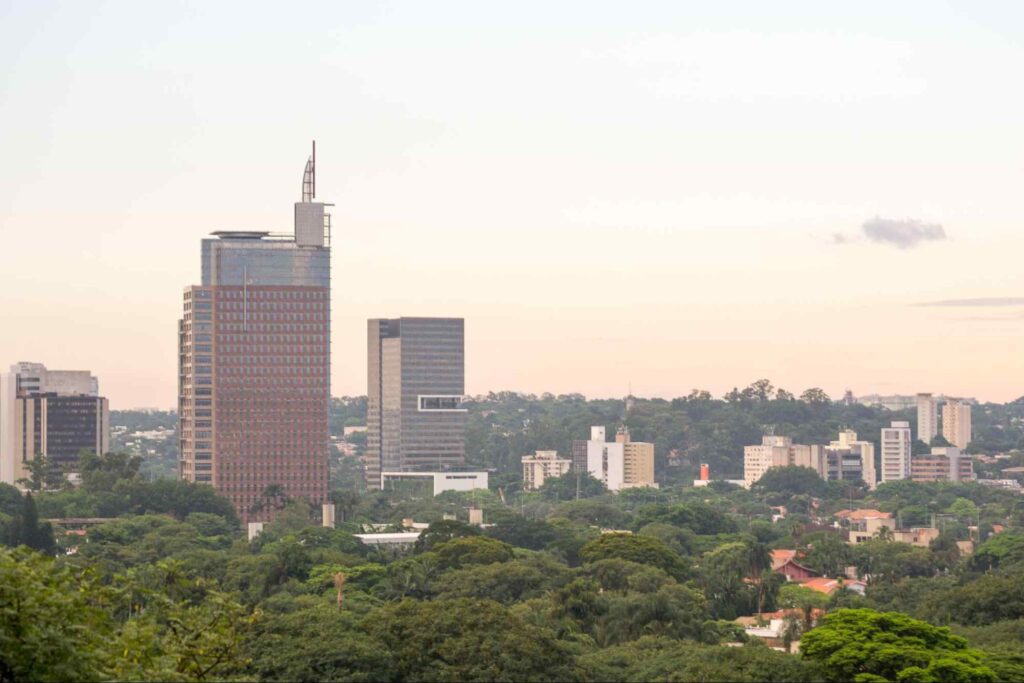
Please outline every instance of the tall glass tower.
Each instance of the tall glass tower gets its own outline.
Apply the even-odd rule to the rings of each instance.
[[[304,172],[302,201],[295,204],[293,234],[247,231],[220,231],[201,241],[202,283],[185,289],[183,316],[179,323],[179,468],[181,479],[209,484],[231,500],[243,521],[266,521],[283,497],[303,498],[315,506],[326,501],[328,486],[330,367],[330,220],[325,203],[315,201],[315,147]]]

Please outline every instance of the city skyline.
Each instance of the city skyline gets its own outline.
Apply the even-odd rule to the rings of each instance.
[[[448,14],[407,3],[382,8],[319,6],[317,23],[255,7],[243,27],[223,8],[146,11],[118,2],[86,7],[57,3],[0,9],[0,55],[14,66],[1,82],[0,234],[11,257],[0,275],[0,358],[94,371],[114,409],[175,405],[176,352],[170,334],[179,315],[180,283],[197,281],[195,244],[214,230],[278,230],[298,193],[296,154],[316,136],[324,159],[321,192],[336,201],[331,383],[335,396],[365,393],[365,320],[381,317],[458,317],[466,319],[466,391],[510,391],[675,397],[701,387],[718,396],[765,376],[794,393],[818,385],[831,395],[929,392],[1001,402],[1017,399],[1024,361],[1016,351],[1024,319],[1016,256],[1024,246],[1017,192],[1022,176],[1024,94],[1004,86],[1020,58],[1020,6],[917,3],[830,8],[795,2],[769,8],[740,2],[743,12],[653,4],[641,11],[580,5],[487,9],[456,3]],[[263,49],[267,35],[276,36],[273,57]]]

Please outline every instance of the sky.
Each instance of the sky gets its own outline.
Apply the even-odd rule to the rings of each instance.
[[[176,327],[184,286],[199,283],[199,239],[217,229],[289,230],[311,139],[317,139],[318,200],[333,202],[332,390],[337,396],[366,393],[366,318],[455,315],[466,319],[467,392],[516,391],[674,397],[698,387],[719,395],[763,377],[794,393],[820,386],[832,395],[928,391],[1005,402],[1024,394],[1022,254],[1024,250],[1024,88],[1024,4],[1017,2],[482,2],[262,3],[0,0],[0,365],[37,360],[51,368],[93,370],[113,408],[174,406],[176,398]]]

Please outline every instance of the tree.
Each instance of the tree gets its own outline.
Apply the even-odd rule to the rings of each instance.
[[[541,550],[554,540],[556,536],[554,529],[547,522],[540,520],[531,520],[516,514],[500,521],[493,526],[485,530],[486,535],[514,546],[534,550]]]
[[[17,482],[34,492],[59,488],[64,480],[63,472],[47,457],[41,453],[37,453],[27,464],[29,477],[21,479]]]
[[[952,635],[947,628],[938,627],[897,612],[882,613],[867,609],[843,609],[826,616],[822,625],[805,634],[801,642],[801,653],[804,659],[820,664],[828,681],[855,681],[865,683],[880,681],[996,681],[994,672],[982,664],[982,652],[969,648],[966,639]]]
[[[782,493],[793,495],[808,495],[818,497],[824,496],[828,489],[828,485],[815,470],[808,467],[788,466],[784,467],[773,467],[767,470],[753,486],[756,491]]]
[[[26,493],[23,500],[23,511],[20,520],[21,543],[33,549],[48,554],[53,554],[55,550],[55,542],[52,528],[49,522],[40,523],[36,506],[31,493]]]
[[[832,401],[828,394],[821,389],[816,387],[805,390],[800,396],[800,400],[808,404],[820,406],[830,405]]]
[[[607,492],[605,485],[588,472],[569,471],[561,476],[546,478],[538,491],[545,500],[554,501],[567,501],[592,497],[601,495]]]
[[[513,555],[511,546],[498,540],[480,536],[469,536],[456,538],[434,545],[433,550],[437,555],[440,569],[456,569],[473,565],[483,565],[495,563],[506,562],[512,559]]]
[[[626,533],[606,533],[584,545],[580,552],[583,563],[592,563],[603,559],[618,558],[661,569],[670,575],[679,578],[686,578],[689,572],[683,560],[659,539]]]
[[[846,567],[853,563],[853,553],[850,546],[833,533],[826,532],[814,535],[805,548],[802,564],[816,570],[825,576],[832,577],[845,576]]]
[[[813,589],[794,583],[788,583],[779,589],[778,602],[781,607],[800,610],[802,617],[801,624],[801,632],[808,632],[814,625],[813,613],[815,609],[823,610],[828,606],[829,596]]]
[[[517,680],[568,680],[572,675],[567,665],[568,653],[550,630],[527,624],[494,601],[458,598],[440,601],[422,601],[406,600],[383,607],[368,614],[360,624],[362,631],[383,644],[390,651],[399,680],[476,681]]]
[[[430,524],[420,535],[416,542],[415,547],[417,552],[429,551],[437,545],[453,539],[472,536],[478,536],[481,532],[479,528],[456,520],[441,520]]]
[[[751,683],[758,682],[798,683],[820,680],[815,666],[797,657],[770,649],[759,644],[731,648],[704,645],[662,637],[647,636],[635,641],[582,654],[577,659],[576,664],[581,680],[630,683],[637,681],[690,681]]]

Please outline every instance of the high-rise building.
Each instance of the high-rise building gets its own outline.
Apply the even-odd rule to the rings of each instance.
[[[325,203],[315,201],[315,148],[303,174],[302,201],[294,204],[294,232],[286,235],[259,231],[220,231],[201,241],[202,284],[185,288],[183,317],[179,322],[179,466],[181,479],[208,484],[230,499],[244,521],[266,520],[273,514],[263,494],[271,486],[276,494],[305,499],[317,509],[326,499],[328,488],[330,362],[330,222]]]
[[[972,440],[972,420],[970,403],[959,399],[950,399],[943,406],[942,412],[943,424],[943,436],[949,443],[961,449],[965,449]]]
[[[535,456],[523,456],[521,460],[523,468],[523,484],[525,490],[534,490],[540,488],[548,478],[557,478],[562,476],[570,470],[571,460],[558,457],[557,451],[536,451]]]
[[[903,421],[893,421],[890,428],[881,428],[881,482],[885,482],[909,478],[911,474],[912,437],[909,422]]]
[[[618,491],[625,488],[648,487],[657,487],[654,477],[654,447],[652,443],[632,441],[627,428],[621,426],[617,431],[615,442],[607,442],[605,428],[601,426],[592,426],[591,431],[591,439],[585,442],[587,446],[587,471],[595,478],[604,483],[608,491]]]
[[[929,445],[938,433],[938,401],[929,393],[919,393],[916,398],[917,408],[917,439]]]
[[[408,318],[368,320],[368,385],[367,444],[364,462],[367,488],[380,489],[381,472],[424,471],[442,471],[463,466],[465,459],[464,431],[465,423],[464,320],[460,318]]]
[[[744,451],[744,485],[748,488],[761,479],[765,472],[774,467],[798,466],[812,469],[824,479],[827,475],[825,451],[824,446],[793,444],[791,438],[786,436],[764,435],[760,445],[745,446]]]
[[[98,380],[87,371],[52,371],[39,363],[23,363],[12,365],[9,372],[0,374],[0,481],[11,485],[29,476],[28,463],[38,455],[46,457],[52,466],[68,473],[76,472],[78,458],[81,452],[104,454],[109,448],[109,408],[107,399],[99,396]]]
[[[873,490],[877,484],[876,470],[874,458],[874,445],[870,442],[858,440],[856,432],[848,429],[839,432],[838,440],[833,441],[826,447],[825,452],[827,460],[827,474],[829,480],[862,480]]]
[[[970,481],[974,479],[972,457],[962,454],[958,447],[933,447],[930,454],[913,456],[911,464],[911,479],[916,482],[961,481]]]

